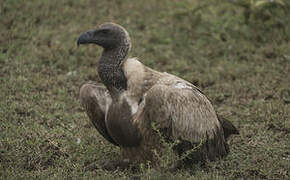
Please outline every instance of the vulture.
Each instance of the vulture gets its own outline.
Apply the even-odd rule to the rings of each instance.
[[[232,134],[238,134],[237,130],[230,121],[220,119],[215,111],[211,102],[200,89],[189,82],[174,75],[164,72],[159,72],[143,65],[137,58],[129,58],[128,54],[131,48],[130,38],[128,32],[120,25],[113,23],[105,23],[95,28],[82,33],[77,40],[77,45],[86,44],[95,44],[103,48],[98,65],[98,73],[102,83],[88,82],[81,86],[80,91],[80,101],[90,119],[95,127],[102,136],[111,143],[120,147],[121,155],[122,159],[134,163],[144,163],[149,161],[153,164],[158,165],[158,159],[156,153],[162,153],[163,144],[162,138],[169,142],[179,142],[174,145],[173,150],[179,155],[194,149],[188,157],[194,161],[211,160],[225,156],[230,151],[226,142],[227,137]]]

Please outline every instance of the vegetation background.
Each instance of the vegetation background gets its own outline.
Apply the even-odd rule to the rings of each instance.
[[[116,178],[167,179],[289,179],[290,173],[290,18],[290,2],[285,0],[162,0],[131,1],[127,0],[49,0],[45,1],[35,0],[1,0],[0,9],[0,179],[79,179],[83,178],[108,179]],[[128,170],[109,172],[99,169],[97,165],[100,160],[119,158],[119,149],[110,144],[96,132],[80,105],[78,97],[81,84],[89,80],[99,81],[97,71],[98,57],[102,49],[95,46],[76,48],[76,41],[80,33],[104,22],[115,22],[124,26],[130,33],[133,45],[131,56],[137,56],[146,65],[160,71],[165,71],[181,77],[200,87],[212,101],[218,113],[230,120],[240,131],[240,135],[232,137],[229,142],[231,151],[226,158],[213,162],[209,162],[204,166],[193,165],[191,169],[182,169],[174,173],[144,168],[139,172]]]

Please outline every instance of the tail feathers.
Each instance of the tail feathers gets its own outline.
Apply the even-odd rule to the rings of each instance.
[[[230,135],[235,134],[239,134],[239,132],[237,128],[228,120],[224,118],[218,117],[222,125],[224,132],[224,136],[226,140]]]

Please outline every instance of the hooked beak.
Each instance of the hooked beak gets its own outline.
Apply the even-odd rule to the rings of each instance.
[[[82,33],[79,37],[77,41],[77,46],[81,45],[82,44],[86,44],[95,42],[94,41],[94,36],[93,38],[94,30],[89,30],[89,31]]]

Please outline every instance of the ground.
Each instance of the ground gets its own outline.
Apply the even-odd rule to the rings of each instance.
[[[228,1],[224,0],[185,1],[171,0],[160,1],[156,0],[139,1],[119,0],[112,1],[102,0],[97,1],[91,0],[56,0],[44,1],[4,0],[0,6],[0,179],[40,179],[66,179],[85,178],[108,179],[116,178],[129,179],[133,177],[144,179],[262,179],[288,179],[290,175],[290,29],[289,2],[285,0],[283,4],[269,1],[267,5],[256,6],[245,0]],[[181,169],[175,172],[168,172],[163,169],[157,170],[143,167],[138,173],[131,170],[119,170],[108,172],[98,168],[98,162],[119,157],[119,149],[110,144],[98,134],[90,122],[79,102],[79,87],[87,80],[100,81],[97,72],[98,57],[102,49],[93,45],[77,48],[76,41],[80,33],[104,22],[114,22],[123,25],[130,33],[133,46],[130,56],[136,56],[146,65],[160,71],[165,71],[181,77],[200,87],[211,100],[219,114],[228,119],[239,129],[240,135],[231,137],[229,143],[231,151],[226,158],[213,162],[207,162],[204,166],[194,165],[189,169]],[[238,4],[243,1],[247,4]]]

